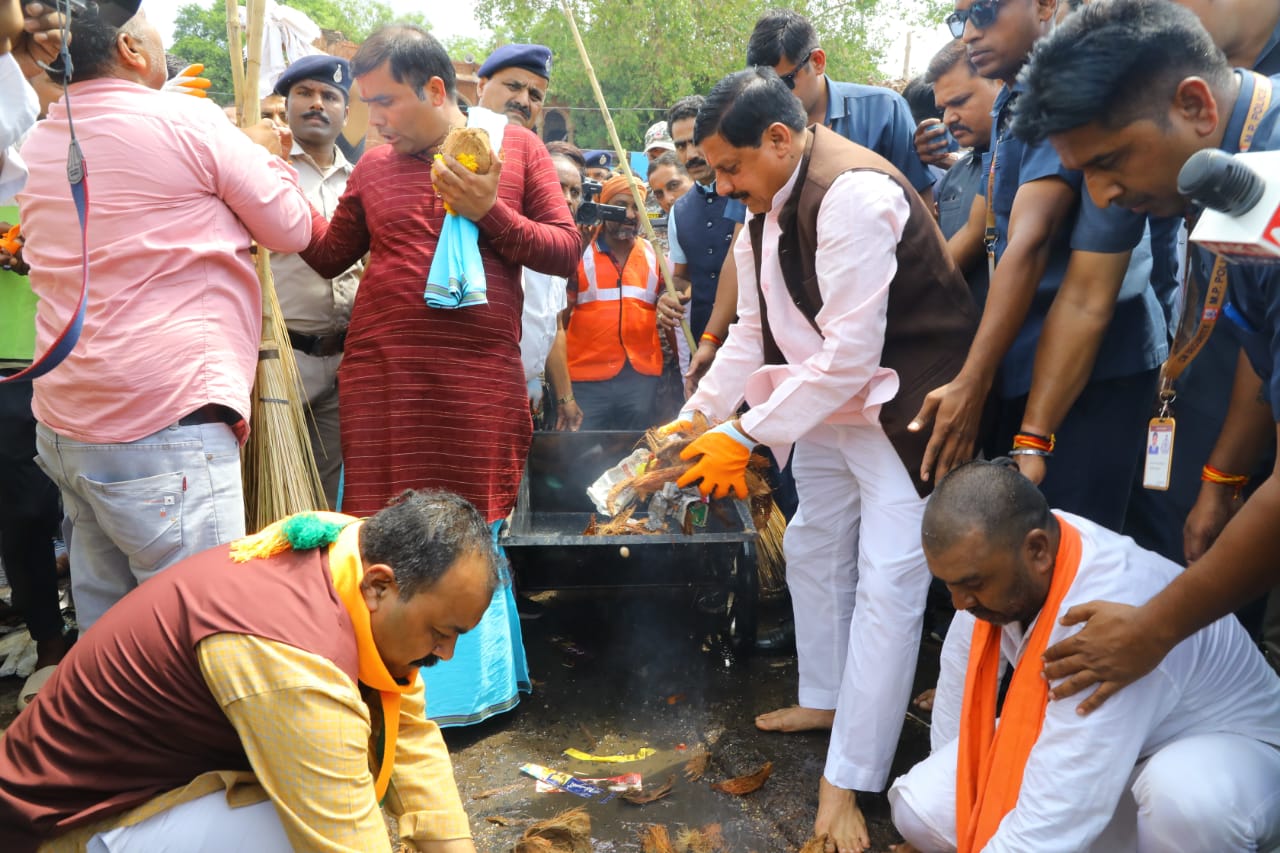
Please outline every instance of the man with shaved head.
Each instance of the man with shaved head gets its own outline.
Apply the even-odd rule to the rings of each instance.
[[[1057,620],[1069,606],[1097,597],[1143,602],[1180,571],[1180,566],[1082,517],[1050,509],[1040,491],[1007,460],[971,462],[954,470],[935,489],[923,513],[922,542],[931,573],[947,584],[958,612],[944,646],[931,733],[933,753],[894,783],[889,793],[894,822],[910,846],[920,851],[1201,851],[1270,850],[1280,843],[1280,802],[1273,794],[1280,780],[1280,721],[1276,714],[1280,684],[1237,621],[1226,617],[1187,638],[1153,671],[1089,716],[1077,714],[1076,702],[1050,702],[1039,658],[1047,644],[1074,631]],[[1014,671],[997,720],[997,690],[1006,664]]]

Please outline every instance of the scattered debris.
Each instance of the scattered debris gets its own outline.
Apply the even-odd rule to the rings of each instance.
[[[514,819],[499,815],[491,815],[484,818],[485,821],[496,825],[505,827],[516,826],[520,826],[528,823],[528,820],[522,819]]]
[[[826,847],[829,837],[826,833],[821,835],[811,837],[804,845],[801,849],[800,853],[825,853]]]
[[[667,696],[666,701],[667,705],[674,705],[686,699],[686,694],[682,693]]]
[[[583,723],[579,723],[578,727],[587,740],[587,750],[594,750],[598,743],[598,739]]]
[[[772,762],[767,762],[754,773],[711,784],[712,789],[720,792],[738,796],[749,794],[761,788],[772,773]]]
[[[605,763],[629,763],[642,760],[656,754],[658,750],[648,747],[642,747],[633,753],[609,755],[592,755],[573,748],[565,749],[562,754],[579,761]]]
[[[585,808],[579,807],[559,813],[548,819],[535,823],[527,829],[512,853],[592,853],[590,833],[591,824],[590,817]]]
[[[486,790],[470,796],[472,801],[476,801],[513,792],[520,789],[523,785],[517,782],[506,786]]]
[[[639,773],[628,773],[606,778],[579,778],[582,782],[599,787],[607,788],[611,792],[619,793],[631,790],[641,790],[644,777]],[[535,785],[535,792],[540,793],[563,793],[563,789],[553,784],[539,780]]]
[[[699,781],[705,773],[709,763],[710,753],[703,745],[697,745],[694,749],[693,753],[684,766],[684,774],[687,781]]]
[[[642,805],[654,802],[669,795],[674,785],[675,776],[671,775],[663,785],[651,790],[629,791],[621,794],[621,799],[636,805]]]
[[[640,839],[643,853],[677,853],[671,842],[668,831],[665,826],[657,824],[650,824],[640,831]]]
[[[720,824],[711,824],[701,829],[686,828],[680,831],[677,835],[675,842],[677,853],[723,853],[727,850],[722,833]]]
[[[549,783],[569,793],[585,798],[591,798],[603,793],[603,789],[575,777],[565,772],[553,770],[537,764],[525,764],[520,767],[521,772],[541,781]]]

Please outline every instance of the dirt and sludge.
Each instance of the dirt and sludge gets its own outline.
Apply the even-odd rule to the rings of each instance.
[[[460,792],[481,853],[508,853],[531,825],[581,805],[590,818],[591,851],[657,851],[722,850],[726,853],[785,853],[799,850],[811,836],[828,737],[822,732],[783,734],[760,732],[754,726],[755,715],[794,703],[797,675],[795,654],[738,654],[714,636],[714,622],[698,609],[689,591],[669,589],[607,593],[582,591],[541,594],[542,616],[522,623],[534,689],[515,710],[476,726],[446,730]],[[602,790],[585,798],[562,792],[539,792],[536,780],[520,772],[527,763],[565,772]],[[927,714],[914,711],[906,720],[893,776],[928,754]],[[882,851],[900,840],[892,827],[884,795],[872,794],[859,797],[868,820],[873,850]],[[925,641],[917,684],[927,688],[936,676],[937,643]],[[758,789],[735,796],[712,787],[737,778],[730,790],[749,788],[763,775]],[[628,798],[624,789],[639,783],[641,792]]]

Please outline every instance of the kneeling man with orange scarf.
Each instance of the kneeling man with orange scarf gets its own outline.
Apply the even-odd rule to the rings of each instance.
[[[410,492],[365,522],[334,513],[299,514],[243,540],[190,557],[142,584],[111,608],[75,645],[52,679],[0,739],[0,834],[7,852],[67,850],[390,851],[381,805],[398,818],[399,837],[410,849],[443,853],[475,853],[438,726],[426,718],[419,667],[452,656],[456,637],[478,624],[497,584],[497,557],[485,519],[467,501],[446,492]]]
[[[959,467],[937,486],[924,512],[923,545],[932,573],[948,584],[958,613],[946,639],[934,709],[932,754],[895,782],[889,794],[895,824],[909,844],[920,851],[1003,851],[1010,853],[1165,851],[1212,853],[1278,849],[1280,827],[1280,682],[1234,617],[1221,619],[1183,641],[1156,669],[1087,716],[1077,714],[1075,701],[1049,701],[1041,656],[1046,647],[1078,629],[1060,625],[1059,616],[1072,606],[1100,598],[1140,606],[1183,569],[1128,539],[1066,512],[1051,513],[1040,492],[1004,459]],[[998,707],[998,688],[1006,660],[1014,669],[1002,707]]]

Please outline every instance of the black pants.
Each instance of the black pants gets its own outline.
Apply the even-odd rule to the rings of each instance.
[[[31,411],[32,387],[29,382],[0,384],[0,555],[12,590],[14,607],[24,616],[31,635],[38,642],[62,636],[64,624],[60,611],[53,540],[58,534],[62,515],[57,488],[36,464],[35,421]]]
[[[1089,382],[1056,432],[1057,446],[1041,488],[1051,507],[1079,515],[1117,532],[1123,528],[1133,479],[1146,447],[1146,431],[1159,372],[1158,368],[1127,376]],[[1020,431],[1027,396],[1000,401],[994,444],[987,452],[998,456],[1007,454],[1012,445],[1013,436]]]

